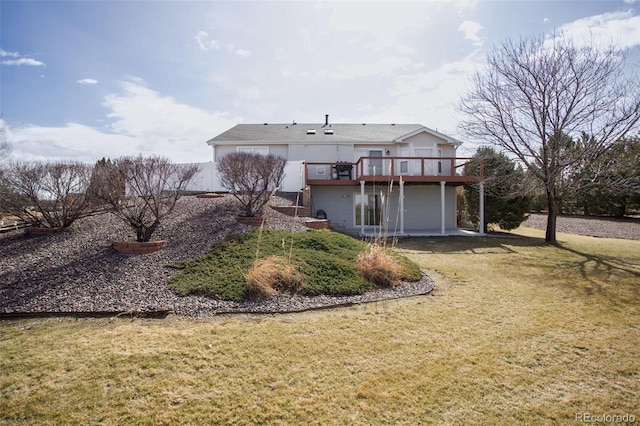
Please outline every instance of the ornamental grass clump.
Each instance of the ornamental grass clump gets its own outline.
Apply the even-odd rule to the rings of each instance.
[[[249,293],[262,297],[268,297],[276,295],[280,293],[295,293],[304,289],[304,278],[284,257],[272,255],[265,258],[256,259],[246,275],[246,287]]]
[[[386,253],[380,248],[376,246],[372,246],[369,250],[360,253],[356,259],[356,266],[360,274],[369,281],[380,287],[394,287],[398,285],[403,274],[402,268],[394,258]]]

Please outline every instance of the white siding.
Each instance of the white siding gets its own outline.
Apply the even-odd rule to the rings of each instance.
[[[436,233],[440,232],[441,224],[440,185],[405,185],[405,217],[404,222],[405,232],[416,231],[428,231]],[[360,194],[360,186],[337,187],[327,186],[315,186],[311,188],[312,206],[311,213],[314,217],[320,208],[325,211],[329,220],[334,224],[348,228],[359,229],[360,227],[355,225],[355,196]],[[369,185],[365,187],[365,194],[372,194],[374,190],[376,194],[384,196],[382,232],[399,232],[400,223],[399,210],[399,187],[396,182],[390,194],[387,186],[375,186]],[[447,230],[456,229],[456,192],[454,187],[445,187],[445,226]],[[367,232],[371,232],[373,227],[367,227]]]
[[[330,162],[343,161],[352,162],[354,158],[354,152],[353,145],[349,144],[324,144],[320,145],[308,144],[293,144],[289,146],[289,160],[313,162]]]
[[[354,200],[355,187],[351,186],[338,187],[324,186],[315,186],[311,188],[311,215],[316,217],[318,210],[324,210],[331,223],[348,228],[354,228],[353,220]]]
[[[435,231],[440,230],[441,224],[440,189],[440,185],[405,185],[405,230],[420,230]],[[445,225],[446,229],[456,229],[456,193],[454,187],[445,187]]]
[[[431,134],[423,132],[403,140],[402,143],[408,143],[412,144],[417,147],[435,147],[436,145],[446,143],[446,140],[443,139]]]

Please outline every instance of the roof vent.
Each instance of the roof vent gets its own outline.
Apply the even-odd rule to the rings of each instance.
[[[329,135],[333,135],[334,133],[333,129],[324,129],[324,134]]]
[[[316,130],[314,129],[307,129],[306,134],[309,135],[314,135],[316,134]]]

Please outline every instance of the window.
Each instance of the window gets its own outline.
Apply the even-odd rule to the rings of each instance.
[[[368,176],[381,176],[384,174],[383,167],[383,161],[382,159],[383,155],[383,151],[379,150],[371,150],[367,153],[369,157],[377,157],[368,159]]]
[[[364,226],[376,226],[381,224],[382,212],[380,200],[380,195],[374,194],[369,194],[365,195],[364,205],[363,206],[361,194],[355,194],[354,198],[355,202],[355,222],[356,226],[361,226],[361,209],[364,208]]]
[[[400,161],[400,173],[403,174],[408,174],[408,160],[404,160]]]
[[[421,170],[423,161],[424,161],[424,175],[434,175],[434,160],[429,159],[427,160],[420,160],[416,161],[416,168],[419,172]],[[415,148],[415,155],[418,157],[423,157],[432,158],[433,154],[433,149],[421,149]]]
[[[268,155],[269,153],[269,147],[267,146],[240,146],[242,147],[237,147],[237,152],[245,152],[263,155]]]

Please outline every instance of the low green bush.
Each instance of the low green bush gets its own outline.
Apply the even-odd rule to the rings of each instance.
[[[367,244],[347,236],[332,232],[311,230],[303,233],[294,233],[282,231],[255,230],[247,233],[232,236],[220,243],[214,244],[209,253],[197,259],[170,265],[182,271],[169,282],[170,288],[179,295],[198,294],[225,300],[240,301],[248,297],[249,293],[246,287],[246,275],[256,258],[257,248],[260,258],[277,255],[286,258],[303,277],[305,282],[304,293],[310,295],[347,295],[362,294],[376,286],[361,276],[356,267],[355,262],[359,253],[368,250]],[[421,276],[419,266],[400,254],[393,253],[402,269],[402,280],[419,280]]]

